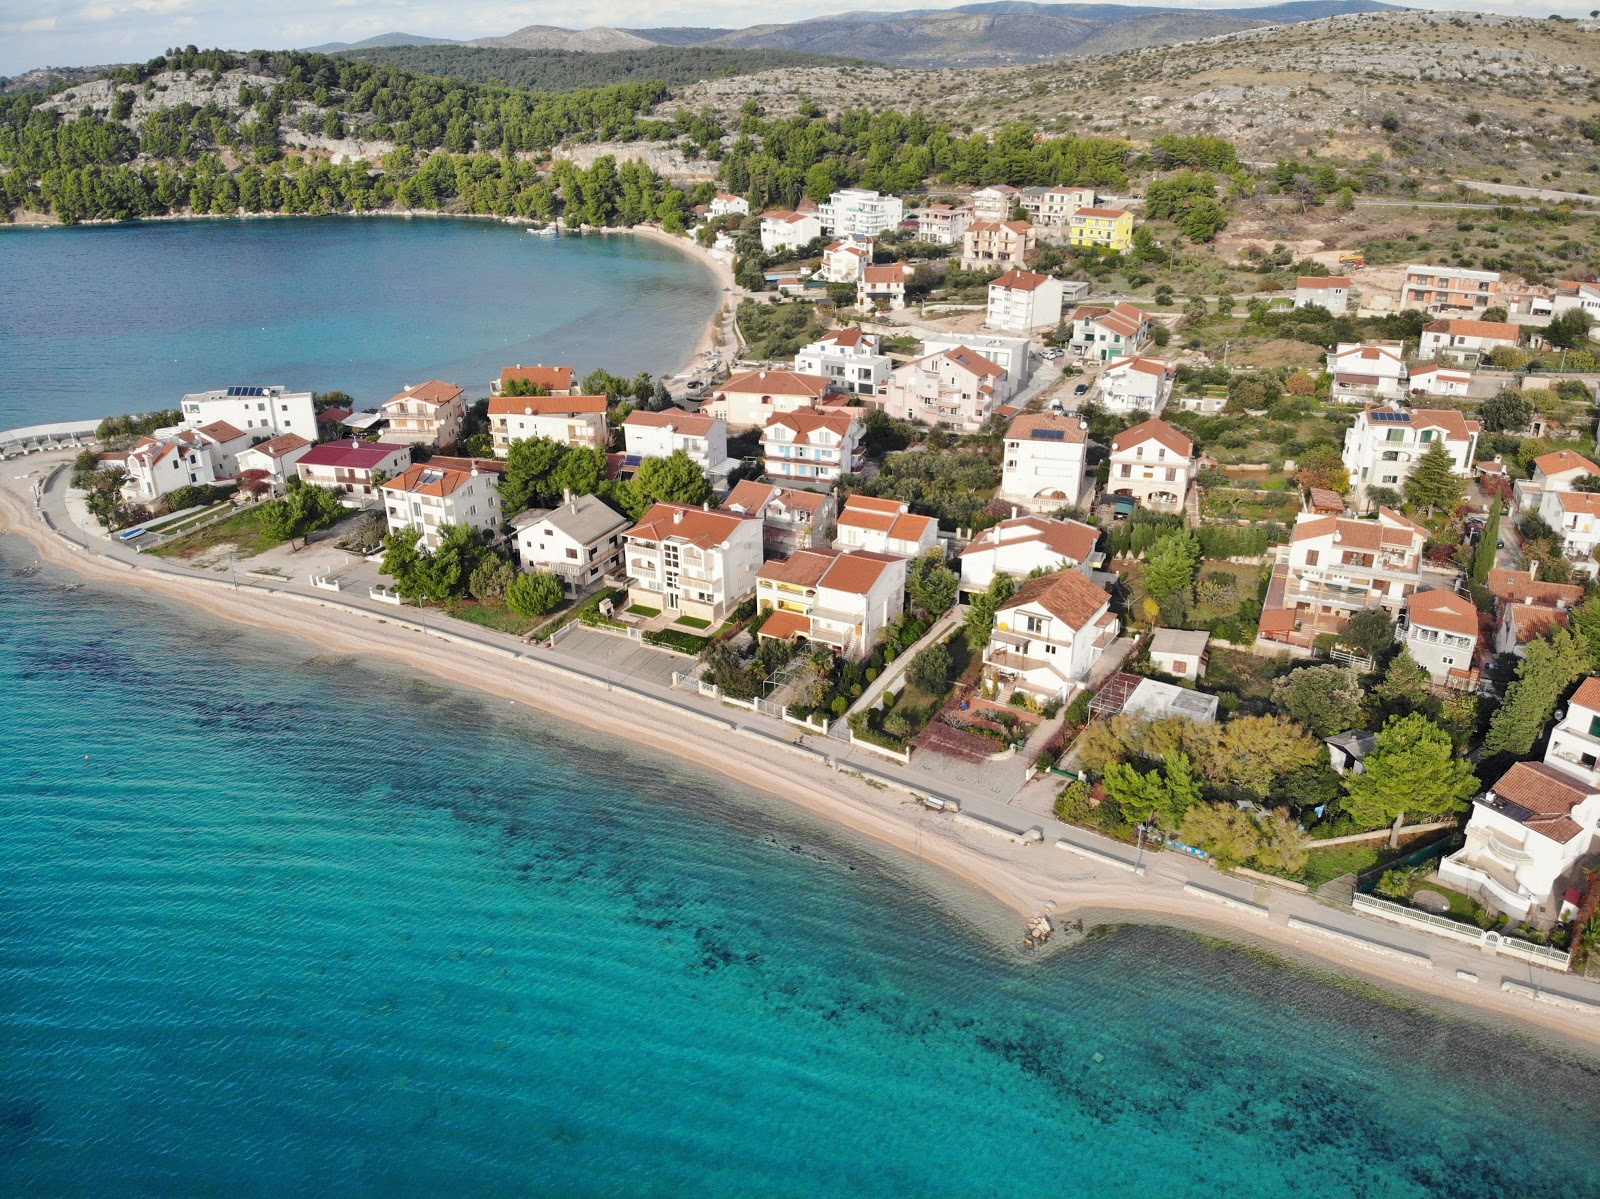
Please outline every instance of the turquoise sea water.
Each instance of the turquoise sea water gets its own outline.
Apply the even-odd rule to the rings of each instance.
[[[492,220],[328,218],[169,222],[48,230],[0,228],[0,428],[173,405],[183,393],[233,384],[282,383],[295,388],[348,391],[366,404],[385,400],[405,385],[438,376],[482,393],[503,364],[546,362],[625,374],[670,372],[682,365],[722,297],[714,276],[702,263],[672,247],[628,235],[542,238]]]
[[[14,575],[32,555],[0,537],[0,693],[6,697],[0,832],[0,1196],[885,1196],[1582,1197],[1600,1187],[1597,1069],[1475,1024],[1376,1001],[1328,979],[1184,934],[1132,927],[1041,959],[1024,959],[977,934],[906,864],[880,860],[772,802],[727,792],[684,767],[513,709],[103,587],[59,592],[67,574]]]

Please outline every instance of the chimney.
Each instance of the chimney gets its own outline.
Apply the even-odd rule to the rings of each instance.
[[[681,524],[683,519],[683,512],[681,508],[673,510],[673,524]]]
[[[1012,504],[1011,509],[1011,519],[1015,520],[1018,516],[1018,510],[1016,506]]]
[[[564,505],[569,505],[573,504],[573,495],[570,488],[563,488],[563,501]]]
[[[1530,582],[1536,581],[1540,563],[1536,560],[1530,562],[1529,570]]]
[[[706,512],[710,512],[710,506],[709,501],[703,501],[702,506],[702,510]]]

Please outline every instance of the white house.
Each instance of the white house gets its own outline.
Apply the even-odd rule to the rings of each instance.
[[[1440,397],[1466,397],[1469,393],[1472,380],[1472,373],[1463,369],[1441,366],[1427,366],[1410,372],[1409,389],[1412,394]]]
[[[147,504],[183,487],[199,485],[215,485],[231,481],[237,473],[236,455],[249,446],[248,436],[225,422],[215,421],[202,428],[180,428],[141,438],[120,462],[127,474],[122,490],[123,496],[132,503]]]
[[[832,243],[824,249],[819,276],[827,282],[854,285],[859,283],[865,266],[872,264],[873,239],[869,237],[853,236]]]
[[[1020,189],[1005,184],[986,186],[971,194],[972,209],[975,220],[990,221],[1005,221],[1010,219],[1022,196]]]
[[[1519,329],[1515,324],[1467,319],[1444,319],[1426,323],[1421,336],[1418,357],[1425,360],[1445,358],[1474,365],[1485,355],[1496,349],[1517,347],[1519,339]]]
[[[914,269],[909,263],[896,262],[880,265],[864,265],[857,287],[857,305],[864,310],[880,306],[893,310],[898,310],[906,307],[906,287],[914,275]]]
[[[971,594],[986,591],[996,573],[1005,573],[1016,579],[1026,579],[1036,571],[1052,572],[1089,562],[1101,532],[1092,526],[1069,520],[1055,520],[1037,516],[1020,516],[1005,520],[979,533],[960,553],[960,589]]]
[[[864,333],[857,327],[832,330],[816,341],[801,348],[795,355],[794,368],[797,373],[825,377],[837,391],[861,395],[877,395],[894,366],[894,360],[880,350],[879,335]]]
[[[746,198],[728,193],[718,193],[711,201],[709,205],[710,215],[715,218],[731,215],[749,216],[750,212],[750,207]]]
[[[1341,403],[1365,403],[1374,400],[1399,400],[1405,397],[1408,374],[1402,346],[1400,342],[1377,342],[1373,343],[1340,343],[1327,356],[1326,369],[1333,377],[1331,399]]]
[[[774,415],[765,427],[762,439],[766,475],[776,481],[810,485],[835,483],[843,474],[860,472],[865,462],[864,429],[861,409],[835,408],[828,410],[804,409]]]
[[[971,222],[963,235],[960,265],[964,271],[1025,267],[1028,253],[1034,249],[1034,228],[1029,222],[1012,220],[1004,221],[979,221]]]
[[[266,471],[266,479],[274,488],[283,489],[289,476],[297,476],[297,464],[313,446],[312,442],[296,433],[287,433],[238,451],[237,460],[238,473],[253,470]]]
[[[757,576],[756,593],[759,608],[772,610],[759,631],[759,638],[785,640],[801,637],[815,644],[830,646],[847,658],[858,659],[868,654],[886,626],[903,612],[907,561],[899,557],[862,550],[846,552],[822,547],[799,550],[787,559],[765,562]]]
[[[1462,848],[1442,860],[1438,871],[1443,882],[1467,891],[1500,912],[1547,928],[1558,918],[1566,889],[1584,886],[1583,860],[1600,848],[1600,777],[1595,770],[1600,753],[1600,679],[1586,678],[1568,702],[1566,715],[1551,733],[1543,763],[1518,762],[1475,801]]]
[[[313,447],[300,457],[296,465],[297,474],[304,482],[338,491],[357,503],[374,494],[378,484],[401,473],[411,464],[412,446],[408,443],[365,442],[355,439],[326,442]]]
[[[633,411],[624,421],[621,427],[625,444],[625,466],[634,470],[647,458],[666,458],[681,450],[713,479],[725,480],[737,464],[729,455],[727,447],[727,423],[713,416],[670,408],[659,412]]]
[[[378,410],[389,426],[388,435],[394,440],[430,445],[442,449],[453,446],[459,436],[467,407],[464,390],[458,385],[438,380],[432,380],[418,385],[407,385],[402,391],[383,403]]]
[[[1027,581],[997,610],[995,627],[983,653],[984,680],[997,694],[1017,690],[1043,701],[1063,700],[1086,680],[1103,653],[1114,643],[1121,629],[1118,619],[1110,610],[1111,596],[1077,570],[1068,569]]]
[[[908,558],[918,557],[938,543],[938,525],[935,518],[910,514],[909,505],[901,501],[855,494],[847,498],[843,509],[838,515],[834,549],[862,549]]]
[[[542,437],[565,445],[605,449],[609,446],[611,433],[607,422],[608,396],[577,396],[564,394],[543,396],[494,396],[489,400],[488,415],[495,453],[500,458],[506,457],[512,445],[522,440]]]
[[[883,195],[873,190],[851,188],[838,190],[818,206],[818,215],[824,232],[835,237],[858,235],[871,238],[896,228],[904,218],[904,204],[899,197]]]
[[[1171,393],[1176,377],[1176,366],[1161,360],[1137,356],[1116,359],[1107,364],[1100,376],[1099,404],[1107,412],[1119,414],[1138,412],[1159,415],[1164,408]]]
[[[227,423],[252,437],[270,437],[289,432],[297,433],[313,441],[317,438],[317,424],[312,392],[290,392],[282,385],[268,386],[238,386],[185,395],[181,402],[184,426],[198,427],[217,422]]]
[[[815,213],[783,211],[765,214],[761,218],[759,234],[763,253],[768,255],[799,250],[823,235],[824,231],[821,222]]]
[[[1560,281],[1557,285],[1552,305],[1552,316],[1560,316],[1575,309],[1587,312],[1594,321],[1590,332],[1591,339],[1600,335],[1600,283],[1584,281]]]
[[[1083,497],[1086,476],[1087,422],[1080,417],[1045,413],[1023,413],[1013,419],[1005,433],[1002,482],[996,498],[1037,510],[1050,510],[1079,504]]]
[[[1197,470],[1192,440],[1160,418],[1151,418],[1118,434],[1112,440],[1107,493],[1132,497],[1142,506],[1159,511],[1181,512]]]
[[[422,534],[420,545],[429,551],[439,547],[442,527],[449,525],[464,525],[487,534],[497,533],[501,523],[500,499],[497,486],[500,476],[498,472],[475,465],[469,470],[430,463],[413,464],[381,486],[390,533],[413,528]]]
[[[826,544],[832,537],[836,513],[836,504],[832,491],[816,491],[742,479],[731,491],[721,505],[722,510],[741,515],[759,516],[762,520],[764,542],[768,556],[787,556],[799,549]]]
[[[1513,485],[1513,515],[1519,519],[1535,513],[1543,515],[1545,493],[1571,491],[1578,481],[1590,475],[1600,476],[1600,466],[1572,450],[1559,450],[1539,456],[1532,461],[1530,479],[1515,481]]]
[[[1350,299],[1351,281],[1348,277],[1329,276],[1325,277],[1301,276],[1297,280],[1293,306],[1298,309],[1318,305],[1334,315],[1343,315],[1348,311]]]
[[[1570,626],[1570,610],[1584,599],[1585,589],[1581,584],[1562,584],[1540,581],[1537,576],[1538,567],[1536,563],[1525,570],[1490,569],[1487,584],[1497,606],[1493,653],[1525,656],[1525,646],[1536,639],[1546,637],[1556,629]]]
[[[1418,459],[1435,444],[1441,444],[1451,457],[1453,471],[1464,478],[1471,479],[1480,429],[1478,422],[1466,420],[1459,412],[1448,409],[1405,409],[1393,404],[1363,409],[1345,436],[1342,460],[1350,474],[1353,503],[1359,511],[1368,507],[1367,492],[1374,487],[1401,489]]]
[[[1061,281],[1047,275],[1013,268],[992,281],[988,287],[985,323],[989,328],[1024,334],[1040,328],[1053,328],[1060,323],[1063,304],[1063,289]]]
[[[1019,202],[1036,225],[1049,229],[1059,229],[1068,227],[1074,214],[1082,209],[1095,207],[1097,194],[1090,188],[1057,186],[1024,188]]]
[[[948,204],[936,203],[909,213],[909,218],[916,223],[916,236],[919,241],[940,245],[954,245],[960,242],[965,231],[974,218],[971,208],[953,206]]]
[[[1152,324],[1148,314],[1132,305],[1120,302],[1111,307],[1082,305],[1072,313],[1073,330],[1070,344],[1073,350],[1084,357],[1103,362],[1124,356],[1135,355],[1147,345],[1151,338]]]
[[[1405,647],[1416,661],[1426,669],[1435,684],[1459,687],[1469,686],[1475,679],[1474,663],[1479,639],[1478,613],[1475,605],[1452,590],[1438,588],[1415,592],[1407,598],[1405,627],[1402,634]]]
[[[1032,374],[1034,345],[1030,337],[982,333],[939,332],[926,329],[923,333],[922,351],[925,356],[963,347],[975,351],[1004,370],[1013,394],[1027,383]]]
[[[716,388],[702,410],[723,421],[730,429],[763,428],[774,414],[819,406],[832,390],[831,380],[821,375],[781,370],[758,370],[735,375]]]
[[[1564,555],[1575,571],[1591,575],[1596,574],[1595,550],[1600,541],[1600,494],[1565,491],[1546,491],[1541,498],[1539,513],[1561,540]]]
[[[575,496],[566,492],[561,506],[552,510],[529,509],[513,519],[519,563],[524,571],[544,571],[557,575],[568,596],[583,594],[620,569],[622,558],[622,539],[631,522],[593,495]]]
[[[629,603],[715,622],[725,619],[754,589],[756,576],[763,560],[763,529],[760,517],[679,504],[657,503],[624,536]]]
[[[1208,663],[1207,647],[1210,634],[1205,631],[1193,631],[1168,628],[1157,628],[1153,632],[1149,648],[1149,656],[1152,666],[1170,675],[1182,678],[1197,679],[1204,676]]]
[[[900,365],[892,371],[883,393],[882,407],[891,417],[956,428],[963,432],[976,432],[1010,393],[1010,383],[1003,368],[964,346]]]

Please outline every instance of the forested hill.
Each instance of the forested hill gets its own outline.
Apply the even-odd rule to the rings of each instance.
[[[395,67],[414,73],[555,92],[594,88],[625,82],[654,81],[676,88],[693,83],[784,68],[843,65],[851,60],[814,54],[768,49],[720,49],[700,47],[666,47],[596,53],[547,49],[532,50],[460,45],[409,45],[336,51],[340,56]]]

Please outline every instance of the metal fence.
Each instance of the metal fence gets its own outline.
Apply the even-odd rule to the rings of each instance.
[[[1570,968],[1570,954],[1490,931],[1486,931],[1448,918],[1424,912],[1372,896],[1357,893],[1352,900],[1355,909],[1395,923],[1409,925],[1438,935],[1476,945],[1481,949],[1541,965],[1564,972]]]

